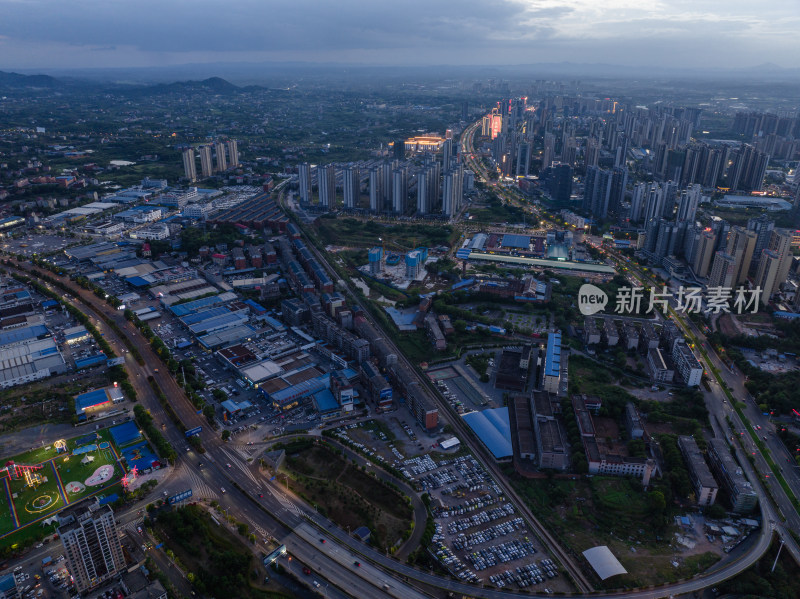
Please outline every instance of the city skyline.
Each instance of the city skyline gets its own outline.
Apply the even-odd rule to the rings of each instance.
[[[116,5],[87,0],[66,7],[48,1],[22,2],[2,0],[3,21],[0,27],[0,69],[140,67],[225,62],[293,61],[414,66],[447,65],[526,64],[544,62],[601,63],[632,67],[697,68],[697,56],[702,56],[704,68],[749,68],[766,63],[790,69],[800,49],[793,33],[800,21],[790,0],[779,0],[767,6],[743,2],[669,0],[644,4],[623,0],[616,0],[599,5],[587,0],[552,1],[548,0],[508,1],[493,4],[490,12],[482,2],[423,3],[415,0],[397,5],[373,4],[366,8],[356,3],[325,6],[301,0],[290,12],[272,3],[241,0],[225,5],[224,11],[204,2],[193,3],[190,12],[181,3],[167,6],[146,1],[135,5]]]

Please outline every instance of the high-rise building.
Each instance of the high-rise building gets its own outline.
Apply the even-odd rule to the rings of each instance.
[[[748,191],[762,191],[764,179],[769,158],[767,154],[758,150],[750,144],[743,144],[737,150],[732,151],[731,161],[726,174],[728,187]]]
[[[618,144],[615,151],[615,160],[614,167],[623,167],[626,165],[628,145],[628,141],[627,136],[623,135],[618,139]]]
[[[183,150],[182,155],[184,170],[186,179],[188,179],[190,183],[197,180],[195,153],[193,148],[188,148]]]
[[[589,137],[586,141],[586,145],[584,155],[584,164],[587,169],[593,166],[597,166],[599,162],[600,148],[600,143],[595,137]]]
[[[716,244],[716,234],[712,229],[708,228],[701,233],[692,266],[696,277],[706,277],[708,274],[713,255],[714,255]]]
[[[611,184],[608,208],[608,213],[618,216],[621,214],[622,204],[625,198],[625,194],[627,185],[628,175],[627,167],[623,166],[612,168]]]
[[[586,175],[584,181],[584,187],[583,210],[598,220],[605,219],[608,213],[609,203],[611,192],[612,180],[611,171],[606,170],[595,167],[590,167],[586,169]]]
[[[392,171],[392,194],[393,204],[392,209],[395,214],[404,214],[407,208],[408,184],[408,170],[404,167],[400,167]]]
[[[126,569],[125,562],[113,512],[109,505],[100,506],[96,499],[83,501],[60,513],[58,517],[60,525],[58,531],[65,550],[64,552],[69,571],[75,580],[75,586],[79,592],[92,588],[112,578]]]
[[[442,187],[442,214],[450,218],[454,217],[460,209],[463,195],[463,173],[461,167],[444,173]]]
[[[369,170],[369,181],[368,185],[369,189],[369,193],[370,211],[374,213],[382,211],[383,197],[382,182],[381,171],[379,167],[375,166]]]
[[[715,253],[710,275],[708,281],[708,287],[720,287],[733,289],[735,287],[736,265],[736,259],[729,254],[720,251]]]
[[[668,220],[672,220],[674,216],[674,212],[678,188],[678,184],[673,180],[669,180],[662,183],[661,186],[663,190],[663,205],[662,216]]]
[[[335,208],[336,199],[335,195],[336,183],[335,167],[331,164],[317,167],[319,199],[320,206],[329,209]]]
[[[515,174],[517,177],[529,175],[531,155],[531,143],[522,141],[517,145],[516,166]]]
[[[394,199],[393,195],[394,191],[393,180],[393,171],[398,168],[399,168],[400,162],[394,159],[391,164],[387,163],[383,163],[380,167],[381,169],[383,197],[383,205],[381,210],[388,212],[394,210]]]
[[[428,180],[430,173],[428,168],[424,167],[416,174],[417,198],[417,202],[416,207],[417,213],[422,215],[430,213],[430,208],[431,202],[428,193],[429,189]]]
[[[555,147],[556,139],[554,134],[548,131],[544,136],[544,146],[542,162],[542,169],[545,169],[551,166],[555,156]]]
[[[358,166],[348,166],[343,171],[343,197],[344,207],[351,209],[358,207],[359,203],[360,189],[360,174]]]
[[[442,164],[444,169],[449,168],[451,158],[453,154],[453,142],[452,138],[447,138],[449,139],[445,139],[442,145]]]
[[[755,272],[758,266],[758,262],[764,249],[768,247],[770,238],[775,226],[774,222],[766,213],[759,216],[748,220],[747,225],[747,229],[756,233],[757,239],[755,245],[752,262],[750,266],[751,271]]]
[[[306,162],[298,165],[298,175],[299,189],[300,203],[304,205],[308,205],[311,203],[312,191],[312,182],[311,165]]]
[[[557,205],[564,206],[569,205],[572,192],[573,174],[573,170],[569,165],[563,164],[556,164],[551,167],[551,173],[549,183],[549,192],[552,199]]]
[[[212,176],[213,172],[212,153],[211,146],[207,145],[199,146],[198,150],[200,155],[201,169],[202,178],[207,178]]]
[[[694,222],[696,216],[696,212],[702,195],[702,188],[699,184],[694,184],[683,190],[680,195],[678,202],[678,208],[676,218],[676,222]]]
[[[645,240],[642,249],[652,254],[654,252],[658,236],[660,221],[655,219],[652,219],[645,224]]]
[[[659,222],[658,233],[653,251],[656,260],[661,261],[666,257],[674,254],[679,229],[677,225],[663,219]]]
[[[646,192],[643,217],[645,223],[649,222],[654,219],[656,220],[660,219],[665,211],[664,208],[665,201],[664,190],[660,184],[650,184]]]
[[[216,142],[215,147],[217,170],[219,172],[224,172],[227,168],[226,152],[226,148],[225,144],[221,142]]]
[[[715,232],[717,240],[716,243],[715,251],[725,250],[723,249],[727,247],[727,240],[731,225],[729,222],[717,217],[711,217],[711,229]]]
[[[683,239],[683,256],[689,265],[693,264],[700,244],[700,240],[703,230],[704,229],[697,224],[691,223],[686,226]]]
[[[768,248],[777,254],[779,261],[777,276],[777,282],[771,293],[775,293],[778,289],[779,285],[783,283],[787,280],[788,273],[792,263],[793,257],[791,250],[791,244],[793,239],[793,235],[789,230],[781,229],[772,230]]]
[[[235,167],[239,165],[239,161],[238,144],[237,140],[230,139],[225,142],[227,147],[230,166]]]
[[[766,306],[774,292],[777,290],[781,282],[778,276],[780,265],[780,257],[775,251],[768,249],[763,250],[754,281],[755,286],[761,289],[761,295],[760,300],[762,304]]]
[[[566,137],[562,146],[561,157],[561,162],[567,164],[573,168],[576,164],[578,152],[577,140],[571,136]]]
[[[736,263],[736,272],[734,282],[737,285],[745,282],[747,277],[752,260],[757,238],[756,233],[748,230],[740,226],[734,226],[731,230],[726,249],[727,254],[734,256]]]
[[[632,194],[630,216],[630,222],[641,222],[644,215],[645,203],[649,190],[649,185],[646,183],[639,183],[634,186]]]

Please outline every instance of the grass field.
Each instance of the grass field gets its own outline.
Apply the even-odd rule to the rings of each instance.
[[[380,548],[387,548],[402,540],[403,534],[409,527],[412,517],[412,510],[403,497],[368,474],[352,465],[325,445],[315,445],[294,453],[288,453],[284,469],[292,478],[290,488],[315,505],[330,518],[342,527],[348,527],[352,530],[363,525],[371,530],[373,543]]]
[[[0,487],[0,535],[4,535],[14,529],[14,521],[12,515],[10,506],[6,498],[6,491],[5,486],[3,483]]]

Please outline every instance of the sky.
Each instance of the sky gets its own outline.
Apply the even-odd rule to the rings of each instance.
[[[561,62],[649,67],[749,67],[771,62],[782,67],[800,67],[800,6],[797,0],[431,0],[87,0],[0,0],[0,69],[144,67],[195,63],[289,61],[330,62],[384,65],[509,65]]]

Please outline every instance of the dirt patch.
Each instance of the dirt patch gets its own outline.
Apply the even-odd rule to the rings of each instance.
[[[109,383],[107,378],[102,372],[82,376],[78,382],[72,381],[76,377],[74,373],[53,377],[27,385],[0,391],[0,433],[3,433],[47,422],[56,423],[70,422],[74,414],[73,396],[90,389],[104,386]]]

